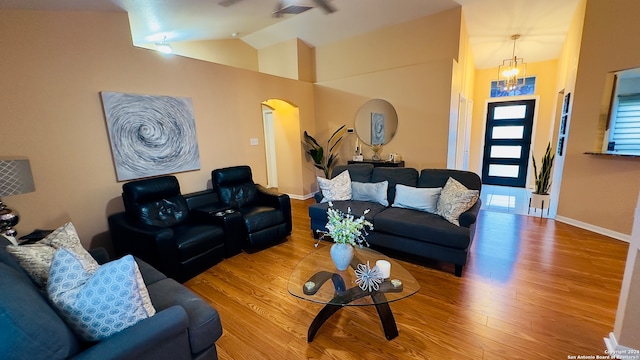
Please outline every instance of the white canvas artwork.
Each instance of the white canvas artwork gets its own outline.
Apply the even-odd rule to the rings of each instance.
[[[190,98],[132,94],[112,92],[101,92],[102,99],[116,171],[118,181],[123,181],[187,171],[200,169],[200,162],[192,103]]]

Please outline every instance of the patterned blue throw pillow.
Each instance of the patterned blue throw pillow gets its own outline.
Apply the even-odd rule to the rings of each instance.
[[[136,263],[132,256],[128,255],[122,258],[100,266],[94,273],[87,271],[75,254],[62,247],[55,253],[51,265],[47,287],[49,297],[61,316],[78,336],[86,341],[99,341],[135,324],[140,321],[155,314],[155,310],[151,304],[147,290],[143,282]]]

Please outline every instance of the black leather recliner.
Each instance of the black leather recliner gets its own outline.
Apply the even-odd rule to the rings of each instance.
[[[118,257],[131,254],[143,260],[170,277],[180,282],[184,282],[221,261],[225,256],[225,246],[231,237],[240,236],[244,230],[240,221],[233,226],[213,217],[198,216],[189,209],[187,202],[181,193],[177,178],[172,175],[134,181],[123,184],[122,197],[126,211],[109,216],[108,221],[114,249]]]
[[[287,236],[292,232],[291,205],[289,196],[271,191],[260,185],[253,182],[251,168],[247,166],[237,166],[212,170],[212,185],[217,194],[220,201],[239,212],[244,221],[246,234],[243,249],[248,252],[255,252],[286,240]]]

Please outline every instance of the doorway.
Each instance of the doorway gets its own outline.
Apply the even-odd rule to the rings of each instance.
[[[482,184],[518,187],[525,187],[526,184],[536,99],[529,99],[527,100],[519,100],[488,103],[483,155],[482,174]]]
[[[302,148],[300,116],[298,107],[291,103],[280,99],[269,99],[262,102],[262,117],[264,141],[264,162],[265,166],[263,171],[266,176],[267,187],[276,188],[278,192],[299,196],[304,193],[303,173],[304,155]]]
[[[276,138],[273,115],[273,109],[267,105],[263,104],[262,107],[263,119],[266,161],[267,175],[267,188],[278,188],[277,160],[276,145]]]

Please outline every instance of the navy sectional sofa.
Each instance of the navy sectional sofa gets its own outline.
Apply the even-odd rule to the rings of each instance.
[[[358,216],[368,209],[365,218],[373,223],[374,229],[366,238],[372,248],[376,248],[382,251],[388,249],[401,254],[405,254],[412,259],[433,259],[455,264],[455,275],[460,277],[464,266],[467,262],[468,253],[474,237],[476,221],[481,205],[480,199],[468,210],[459,216],[460,227],[438,215],[428,212],[390,206],[395,198],[396,184],[401,184],[413,187],[428,188],[444,187],[450,176],[471,190],[481,190],[481,180],[478,175],[472,172],[446,169],[424,169],[419,172],[412,168],[397,168],[375,167],[369,164],[349,164],[335,167],[332,174],[333,178],[347,169],[352,181],[370,183],[388,181],[388,207],[378,203],[366,201],[347,200],[333,201],[334,207],[344,212],[350,207],[354,215]],[[310,205],[309,214],[314,237],[318,237],[318,231],[326,231],[328,203],[320,203],[323,194],[318,193],[315,198],[318,203]]]
[[[133,360],[152,359],[217,359],[216,341],[222,334],[222,326],[218,312],[197,295],[174,280],[167,277],[143,261],[136,259],[154,307],[156,314],[97,343],[87,343],[80,340],[51,306],[45,294],[41,292],[15,259],[5,250],[10,241],[0,236],[0,359],[54,360],[59,359],[129,359]],[[89,251],[100,264],[109,259],[103,248]]]

